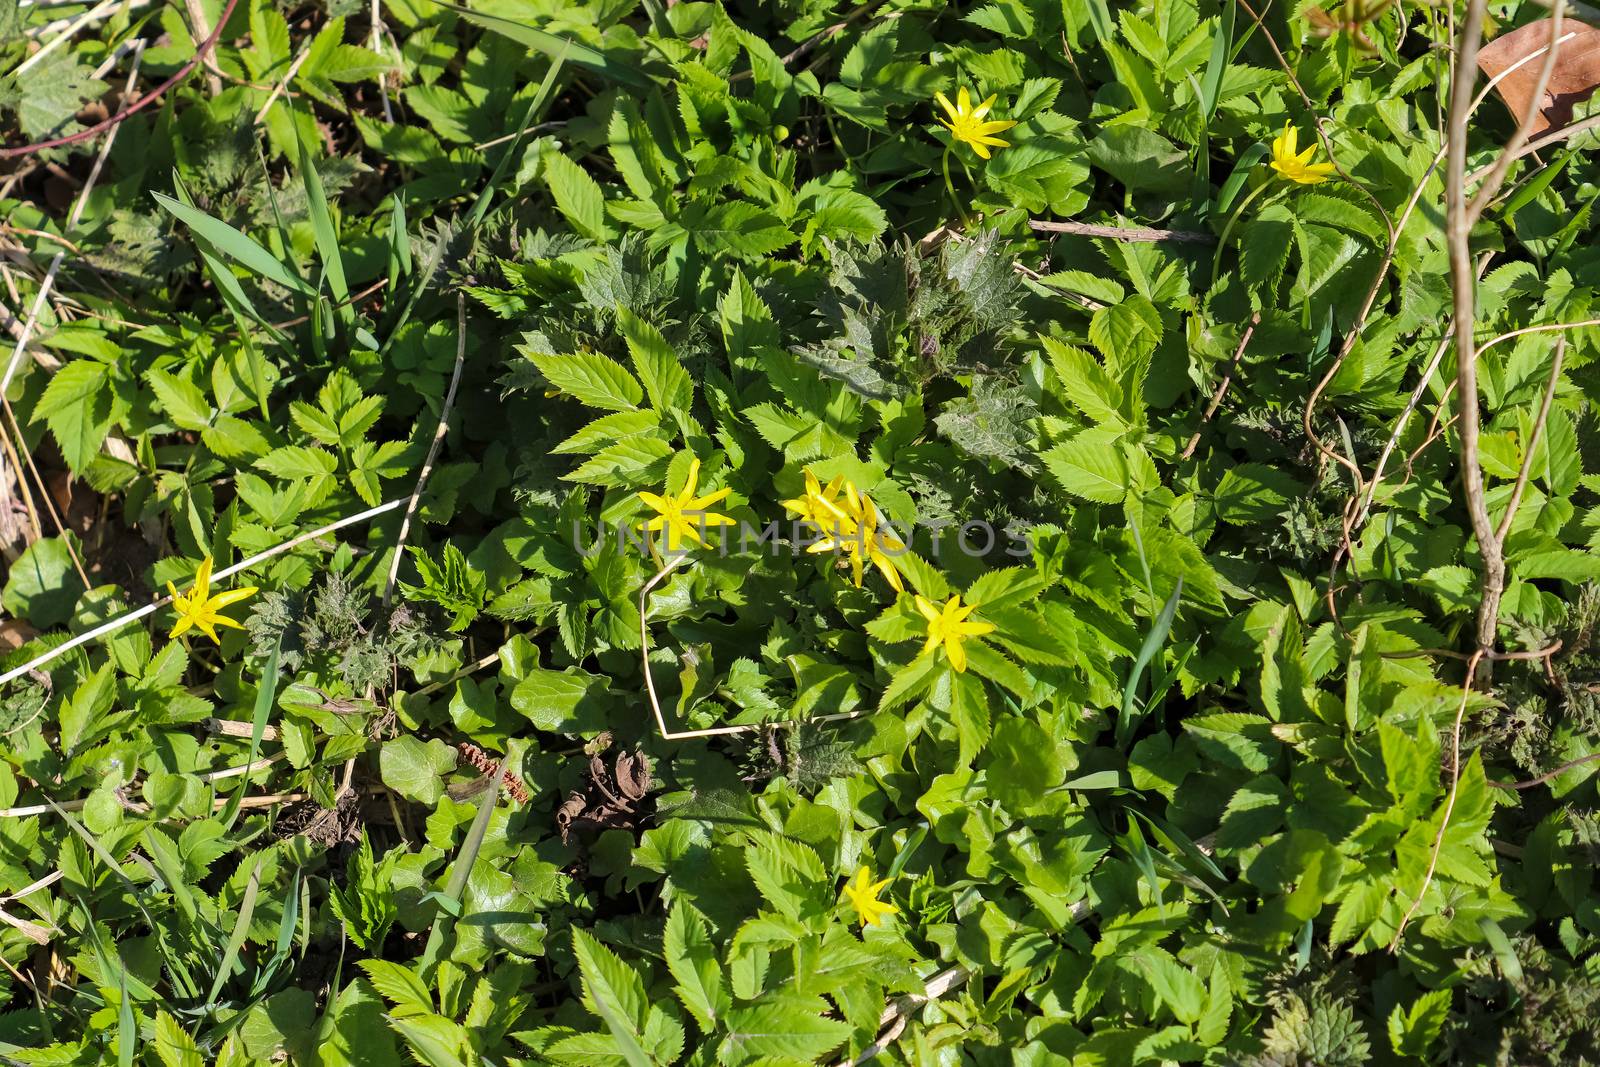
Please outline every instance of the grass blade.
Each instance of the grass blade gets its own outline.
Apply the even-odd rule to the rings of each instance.
[[[457,13],[470,22],[553,58],[565,52],[574,64],[618,84],[637,89],[650,89],[654,84],[643,71],[621,62],[593,47],[506,18],[477,11],[440,0],[434,0],[439,6]]]
[[[338,317],[347,328],[353,324],[354,316],[337,233],[333,223],[328,201],[320,177],[303,141],[297,142],[302,181],[306,194],[314,241],[323,264],[325,275]]]
[[[500,760],[460,851],[443,894],[430,894],[440,906],[440,913],[436,916],[423,954],[419,962],[419,974],[428,982],[453,929],[470,875],[487,832],[489,822],[498,801],[507,766],[510,757]]]
[[[269,655],[260,681],[252,718],[252,730],[247,765],[253,765],[258,758],[259,748],[271,710],[274,705],[278,684],[280,647],[275,644]],[[248,774],[231,796],[222,816],[223,834],[227,833],[234,825],[241,809],[243,797],[248,790]]]
[[[158,192],[151,193],[158,203],[221,253],[257,275],[298,293],[309,296],[315,295],[308,284],[253,239],[203,211]]]
[[[207,1009],[214,1008],[221,991],[232,971],[247,936],[260,883],[261,868],[267,853],[259,851],[256,863],[252,869],[233,929],[207,999]]]
[[[1130,737],[1136,723],[1134,719],[1137,687],[1147,669],[1167,639],[1182,594],[1183,582],[1181,576],[1173,591],[1148,633],[1136,659],[1123,692],[1116,732],[1118,746],[1125,744]]]

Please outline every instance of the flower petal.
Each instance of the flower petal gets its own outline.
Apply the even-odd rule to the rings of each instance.
[[[953,669],[958,672],[965,672],[967,665],[967,658],[962,643],[962,638],[952,631],[945,639],[945,650]]]
[[[959,119],[959,113],[956,108],[942,91],[936,91],[935,98],[936,102],[945,109],[951,120]]]
[[[997,94],[990,94],[992,95],[971,110],[971,118],[975,120],[982,120],[992,108],[997,99]]]
[[[222,608],[242,601],[259,592],[257,587],[243,587],[219,593],[207,602],[207,608]]]

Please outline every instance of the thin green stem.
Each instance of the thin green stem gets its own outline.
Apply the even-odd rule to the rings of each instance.
[[[952,204],[956,211],[961,217],[964,224],[968,221],[966,212],[954,189],[949,164],[951,153],[951,146],[946,145],[941,162],[943,176],[946,189],[951,199]]]
[[[1275,182],[1268,180],[1249,192],[1230,216],[1219,238],[1214,258],[1210,289],[1215,289],[1220,273],[1220,263],[1229,238],[1238,221],[1248,207],[1265,191],[1275,186]]]

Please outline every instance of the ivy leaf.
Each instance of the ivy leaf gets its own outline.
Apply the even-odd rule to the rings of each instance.
[[[423,742],[410,734],[384,743],[379,754],[380,773],[384,784],[406,798],[430,807],[438,802],[444,791],[442,776],[454,770],[457,763],[456,751],[437,738]]]

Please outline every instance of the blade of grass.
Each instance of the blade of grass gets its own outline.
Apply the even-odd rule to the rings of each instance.
[[[210,243],[221,253],[257,275],[306,296],[316,296],[310,286],[258,243],[226,223],[192,206],[158,192],[151,193],[161,206]]]
[[[260,884],[261,868],[267,853],[258,851],[235,922],[207,999],[207,1010],[214,1009],[221,991],[233,969],[248,933]]]
[[[271,709],[274,705],[278,683],[280,647],[276,643],[269,655],[259,683],[252,719],[252,730],[246,766],[253,765],[258,758],[260,745]],[[248,789],[248,775],[230,797],[222,817],[223,835],[232,829],[239,814],[244,796]]]
[[[1147,635],[1131,670],[1123,692],[1116,732],[1116,738],[1119,746],[1124,745],[1131,735],[1136,723],[1134,718],[1137,688],[1146,670],[1166,640],[1182,594],[1183,582],[1181,576],[1173,591]]]
[[[476,11],[441,0],[434,0],[439,6],[457,13],[470,22],[551,57],[559,56],[565,50],[574,64],[618,84],[645,90],[653,88],[653,81],[642,71],[621,62],[603,52],[588,45],[498,16]]]
[[[1219,27],[1213,41],[1207,68],[1201,82],[1200,106],[1202,122],[1207,123],[1214,116],[1219,99],[1223,77],[1228,64],[1234,29],[1237,5],[1229,0],[1222,5]]]
[[[419,975],[428,982],[452,931],[470,875],[487,832],[489,821],[497,805],[509,758],[500,761],[459,852],[444,893],[428,895],[441,907],[430,930],[429,938],[419,963]]]
[[[1165,918],[1164,903],[1152,853],[1136,820],[1130,819],[1124,846],[1143,877],[1150,886],[1159,916]]]
[[[314,241],[322,261],[329,289],[339,320],[347,329],[353,325],[355,309],[351,302],[337,232],[334,226],[328,201],[319,175],[303,140],[297,137],[298,155],[302,181],[306,194]]]

